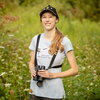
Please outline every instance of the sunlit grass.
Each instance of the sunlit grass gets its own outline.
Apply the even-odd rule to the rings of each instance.
[[[0,32],[0,83],[0,100],[28,100],[29,94],[28,96],[29,89],[30,75],[28,67],[29,58],[29,54],[30,52],[28,48],[29,45],[33,36],[42,32],[43,32],[42,27],[37,11],[41,10],[40,9],[40,8],[33,7],[21,8],[19,6],[19,8],[14,11],[16,12],[11,13],[10,16],[17,16],[20,18],[19,19],[13,22],[9,22],[5,23],[5,24]],[[72,42],[77,61],[79,68],[79,74],[75,76],[66,78],[64,80],[64,84],[68,100],[95,100],[99,98],[100,98],[99,94],[100,92],[100,86],[99,88],[100,78],[99,80],[100,73],[99,64],[100,66],[99,59],[100,55],[99,51],[100,47],[99,45],[100,39],[100,32],[99,23],[88,21],[90,20],[83,19],[83,22],[78,21],[80,20],[74,19],[70,19],[60,15],[60,20],[57,26],[64,34],[65,35],[69,37],[69,38]],[[65,70],[69,68],[69,66],[67,61],[66,59],[62,69],[63,70]]]

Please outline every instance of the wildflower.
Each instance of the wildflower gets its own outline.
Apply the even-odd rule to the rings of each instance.
[[[1,59],[2,62],[6,60],[5,59]]]
[[[5,85],[4,83],[5,87],[10,87],[12,85],[10,83],[6,83]]]
[[[19,79],[22,79],[22,76],[19,76]]]
[[[0,46],[0,48],[6,48],[4,46]]]
[[[22,60],[23,58],[22,57],[18,57],[18,59]]]
[[[14,90],[10,90],[9,92],[12,96],[14,94]]]
[[[91,82],[90,85],[91,86],[94,84]]]
[[[18,16],[12,16],[6,15],[2,17],[4,18],[4,19],[8,21],[13,22],[17,21],[19,18]]]
[[[87,67],[82,67],[83,70],[87,69],[85,68]]]
[[[26,66],[26,64],[23,64],[23,66]]]
[[[89,87],[87,87],[87,90],[89,90]]]
[[[33,92],[32,89],[24,89],[24,91],[27,91],[31,93]]]
[[[29,89],[29,92],[32,93],[33,92],[32,89]]]
[[[9,71],[9,73],[12,73],[12,71]]]
[[[14,71],[17,71],[17,67],[15,65],[13,68]]]
[[[11,34],[7,36],[12,37],[15,35]]]
[[[24,89],[24,91],[29,91],[29,89]]]
[[[78,96],[78,92],[75,92],[74,95],[77,96]]]
[[[6,73],[7,72],[2,72],[0,75],[1,76],[5,75]]]

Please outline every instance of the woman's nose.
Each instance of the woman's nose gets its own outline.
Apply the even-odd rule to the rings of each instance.
[[[49,18],[46,18],[46,21],[49,21]]]

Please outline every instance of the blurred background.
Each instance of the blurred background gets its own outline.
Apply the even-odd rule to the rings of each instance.
[[[32,92],[29,88],[31,78],[28,66],[29,61],[30,57],[30,51],[28,48],[33,36],[35,36],[35,35],[43,32],[41,23],[40,22],[39,13],[41,9],[48,5],[54,6],[57,10],[60,18],[60,20],[57,26],[63,33],[65,35],[70,39],[72,43],[74,48],[75,54],[79,68],[79,74],[75,76],[71,77],[64,78],[63,80],[67,98],[64,100],[100,100],[100,60],[99,62],[100,56],[100,0],[0,0],[0,100],[29,100],[29,92]],[[69,69],[69,65],[67,60],[66,58],[62,69],[63,70]]]

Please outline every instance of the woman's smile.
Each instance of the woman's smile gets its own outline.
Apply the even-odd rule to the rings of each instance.
[[[50,26],[52,24],[50,23],[45,23],[46,26]]]
[[[44,27],[44,29],[48,31],[48,30],[52,30],[55,26],[57,21],[57,19],[52,13],[48,12],[47,12],[43,14],[41,19],[43,27]]]

